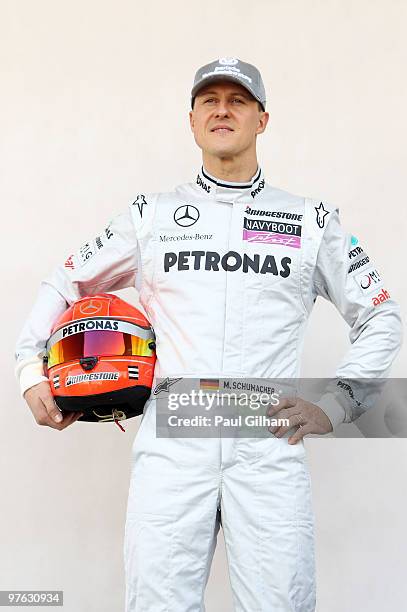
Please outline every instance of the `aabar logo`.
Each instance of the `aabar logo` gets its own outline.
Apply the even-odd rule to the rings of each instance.
[[[387,290],[383,289],[378,295],[373,297],[372,300],[373,306],[377,306],[386,301],[390,298],[390,294]]]

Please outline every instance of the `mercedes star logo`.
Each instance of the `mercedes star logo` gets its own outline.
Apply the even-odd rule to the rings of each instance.
[[[189,205],[182,205],[176,209],[174,215],[174,219],[177,224],[182,227],[189,227],[196,223],[200,216],[199,210],[195,206]]]
[[[102,306],[102,305],[99,301],[90,300],[89,302],[80,306],[80,312],[83,314],[94,315],[101,310]]]
[[[222,57],[224,58],[219,58],[219,64],[224,65],[232,65],[232,66],[237,64],[239,60],[237,58],[231,57]]]

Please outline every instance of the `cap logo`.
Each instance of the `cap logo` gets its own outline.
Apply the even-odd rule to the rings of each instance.
[[[219,64],[223,65],[232,66],[237,64],[239,60],[237,58],[231,57],[224,57],[219,59]]]
[[[202,80],[209,77],[214,76],[218,77],[225,74],[228,75],[232,75],[241,79],[243,79],[252,84],[252,79],[248,76],[240,72],[239,68],[233,67],[228,67],[216,66],[214,71],[202,74],[201,78]]]

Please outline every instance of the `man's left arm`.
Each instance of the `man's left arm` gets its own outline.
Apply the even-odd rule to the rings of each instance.
[[[342,230],[337,210],[333,211],[320,246],[314,276],[315,293],[331,301],[336,307],[350,327],[349,337],[351,345],[336,371],[335,388],[330,389],[317,403],[329,417],[333,427],[342,422],[351,422],[372,406],[377,395],[379,380],[366,385],[366,379],[378,379],[387,377],[391,366],[400,348],[402,339],[402,327],[399,307],[392,298],[389,290],[377,268],[355,238]]]
[[[333,303],[350,327],[349,337],[351,345],[336,371],[335,378],[319,401],[312,403],[298,398],[281,400],[278,407],[270,410],[268,414],[273,417],[278,410],[279,415],[289,418],[291,427],[269,428],[279,437],[296,424],[300,426],[290,439],[290,443],[295,443],[308,433],[327,433],[343,422],[351,422],[372,406],[380,392],[382,381],[378,380],[386,377],[401,345],[402,329],[399,307],[391,297],[389,291],[376,267],[354,237],[344,232],[340,224],[338,212],[334,210],[330,214],[329,221],[321,241],[313,277],[313,290],[315,297],[319,295]]]

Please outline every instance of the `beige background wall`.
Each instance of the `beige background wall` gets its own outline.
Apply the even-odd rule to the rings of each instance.
[[[201,158],[188,129],[189,90],[196,67],[219,56],[234,55],[259,65],[267,86],[271,116],[269,128],[260,141],[260,160],[270,183],[294,192],[327,200],[341,208],[343,224],[362,241],[406,313],[407,288],[404,250],[407,236],[406,195],[407,82],[405,78],[407,3],[395,0],[261,0],[228,2],[173,2],[2,0],[0,7],[0,202],[3,216],[1,238],[2,322],[1,367],[3,388],[0,416],[0,589],[64,589],[66,612],[110,612],[123,610],[124,590],[122,547],[131,447],[138,422],[128,421],[125,435],[114,425],[77,424],[63,432],[38,427],[19,396],[11,368],[15,338],[32,303],[41,278],[90,236],[94,235],[140,191],[166,190],[193,178]],[[405,481],[407,448],[405,440],[353,440],[315,439],[307,441],[317,521],[318,612],[402,610],[405,606]],[[331,376],[347,344],[346,326],[329,303],[318,303],[310,323],[304,355],[304,375]],[[232,611],[223,544],[220,538],[206,599],[208,612]],[[392,374],[406,376],[407,348],[402,349]],[[123,294],[135,300],[134,291]]]

